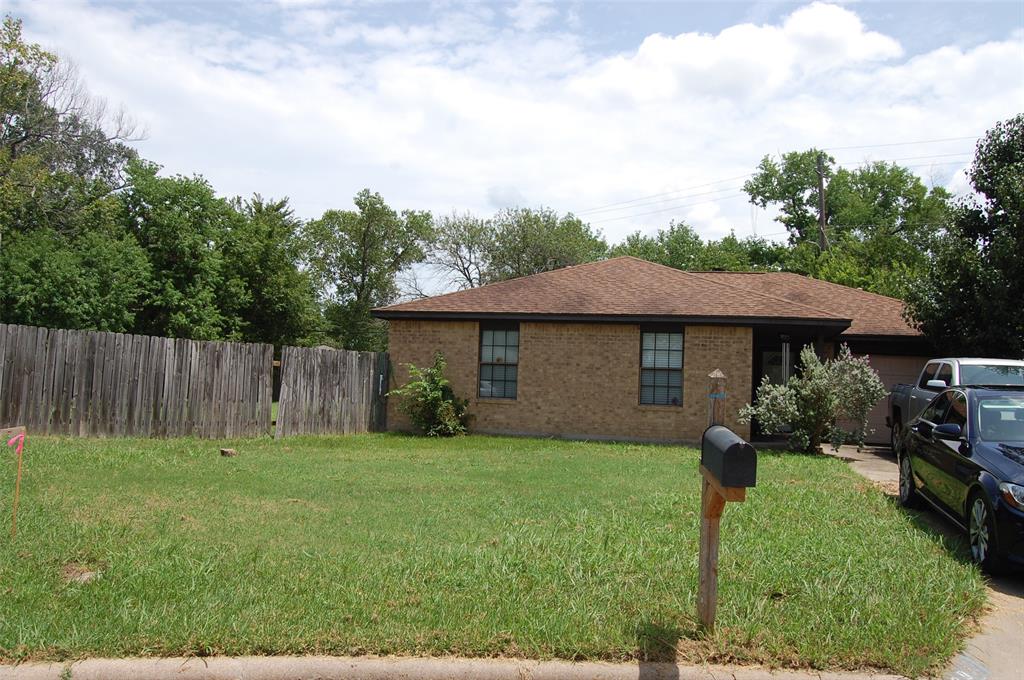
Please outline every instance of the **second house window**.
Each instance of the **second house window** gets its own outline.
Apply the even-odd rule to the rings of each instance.
[[[517,384],[519,341],[519,324],[481,324],[480,347],[479,396],[485,398],[496,398],[515,399],[517,395]]]
[[[669,405],[681,405],[682,399],[683,332],[655,331],[642,330],[641,336],[640,404]]]

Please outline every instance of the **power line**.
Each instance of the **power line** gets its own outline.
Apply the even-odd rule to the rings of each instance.
[[[579,215],[585,213],[590,214],[600,212],[613,212],[632,209],[651,205],[663,204],[668,201],[672,201],[701,196],[713,195],[713,194],[731,191],[736,191],[738,188],[734,186],[724,188],[710,191],[691,194],[685,194],[670,198],[666,198],[653,201],[618,207],[609,207],[601,209],[594,209],[575,214]]]
[[[908,168],[931,167],[945,165],[949,165],[965,163],[971,161],[973,157],[966,157],[955,160],[907,165],[902,167]],[[837,163],[837,166],[849,169],[854,167],[863,166],[865,162],[861,161],[862,162],[850,163]]]
[[[904,146],[945,142],[953,141],[976,140],[980,137],[976,135],[977,136],[959,137],[925,140],[910,142],[904,142],[877,144],[853,146],[828,147],[822,150],[828,151],[849,150],[855,149],[874,148],[900,146]]]
[[[705,183],[649,195],[623,201],[611,203],[579,211],[575,214],[579,215],[597,211],[616,206],[634,203],[645,200],[700,188],[735,180],[742,179],[752,176],[753,173],[748,173],[744,175],[713,181]]]
[[[746,194],[741,192],[732,196],[721,197],[667,208],[642,213],[602,219],[593,221],[599,223],[629,219],[676,210],[703,204],[735,199],[735,198],[746,197]]]
[[[942,154],[896,158],[890,159],[866,160],[860,162],[864,163],[873,162],[894,162],[906,160],[915,160],[937,158],[945,158],[955,156],[962,156],[971,152],[962,151],[961,152]]]
[[[725,182],[753,177],[754,172],[742,175],[643,196],[636,198],[607,204],[574,212],[579,216],[597,213],[614,212],[633,209],[670,201],[715,194],[736,189],[732,187],[691,194],[680,194],[681,192],[711,186]],[[915,141],[853,146],[831,147],[824,149],[830,151],[905,146],[967,140],[976,140],[980,136],[967,136]],[[746,194],[737,194],[683,205],[673,206],[647,212],[593,220],[596,223],[614,221],[655,214],[721,200],[730,200]],[[961,156],[972,152],[955,153],[883,159],[836,163],[838,167],[855,167],[874,162],[891,162]],[[903,166],[909,168],[955,164],[970,161],[969,157],[956,160]],[[672,198],[663,198],[653,201],[649,200],[680,193]]]

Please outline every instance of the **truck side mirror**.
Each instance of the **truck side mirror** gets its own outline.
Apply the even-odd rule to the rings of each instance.
[[[945,380],[937,379],[932,379],[927,381],[926,386],[930,388],[940,389],[944,389],[948,386]]]

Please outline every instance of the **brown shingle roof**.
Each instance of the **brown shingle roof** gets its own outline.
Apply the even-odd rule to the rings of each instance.
[[[921,334],[902,319],[903,303],[896,299],[792,273],[780,272],[687,272],[627,256],[575,266],[377,309],[374,314],[383,318],[442,318],[494,316],[605,319],[620,317],[651,319],[675,318],[730,321],[757,320],[766,323],[792,321],[846,328],[842,336],[917,336]]]
[[[853,321],[842,336],[897,336],[916,337],[922,335],[902,318],[904,303],[897,299],[793,273],[783,272],[705,272],[697,274],[737,286],[758,290],[797,303],[810,304]]]
[[[618,318],[716,320],[735,323],[743,320],[814,323],[840,329],[849,325],[850,317],[823,308],[812,300],[797,301],[766,291],[752,288],[710,273],[686,272],[627,256],[575,266],[377,309],[374,314],[383,318],[438,318],[499,316],[598,319]]]

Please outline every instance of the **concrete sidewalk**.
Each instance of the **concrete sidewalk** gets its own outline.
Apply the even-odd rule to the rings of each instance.
[[[373,680],[897,680],[899,676],[865,674],[770,671],[757,668],[732,668],[709,666],[685,666],[668,663],[638,663],[618,664],[498,659],[335,657],[213,657],[209,658],[113,659],[90,659],[72,663],[24,664],[16,666],[0,666],[0,680]]]
[[[988,579],[989,610],[981,621],[979,631],[968,640],[965,651],[957,656],[942,676],[944,680],[996,680],[1024,678],[1024,575],[1018,574]],[[859,452],[853,446],[843,446],[837,454],[826,448],[826,453],[837,456],[847,461],[853,469],[892,496],[897,496],[899,475],[896,460],[887,447],[868,447]],[[959,529],[932,510],[914,511],[933,529],[951,538],[963,539]]]

